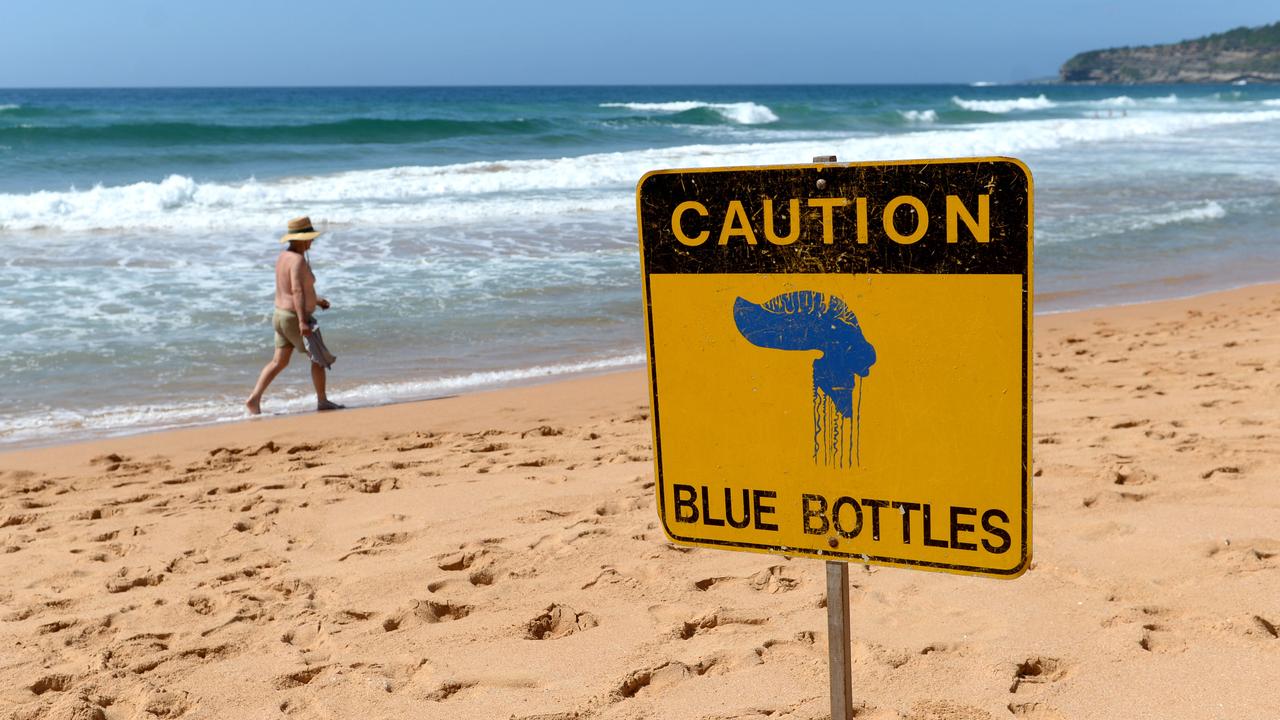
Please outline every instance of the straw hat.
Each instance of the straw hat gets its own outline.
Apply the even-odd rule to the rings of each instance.
[[[288,223],[288,233],[281,237],[280,242],[301,241],[307,241],[312,240],[323,233],[314,230],[311,220],[308,216],[304,216],[292,219]]]

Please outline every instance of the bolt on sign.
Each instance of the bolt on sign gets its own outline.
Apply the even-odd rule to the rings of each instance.
[[[971,159],[654,171],[639,180],[637,196],[657,468],[657,504],[665,531],[673,541],[684,544],[1008,578],[1019,576],[1030,562],[1030,449],[1032,281],[1032,182],[1029,170],[1015,158]]]

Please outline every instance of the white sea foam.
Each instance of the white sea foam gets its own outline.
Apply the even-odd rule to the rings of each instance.
[[[1047,245],[1066,243],[1076,243],[1098,237],[1123,235],[1171,225],[1208,222],[1225,218],[1230,213],[1218,201],[1208,200],[1190,207],[1183,205],[1168,205],[1161,208],[1159,212],[1142,214],[1129,209],[1123,209],[1116,213],[1098,214],[1072,219],[1073,230],[1066,234],[1060,234],[1038,231],[1037,243]],[[1237,205],[1248,205],[1237,201]]]
[[[1147,115],[1102,119],[1045,119],[837,139],[715,145],[695,145],[550,159],[484,162],[428,167],[418,166],[347,172],[317,177],[297,177],[273,182],[201,183],[177,174],[157,183],[28,194],[0,194],[0,230],[82,231],[96,229],[182,231],[235,229],[256,232],[275,227],[297,207],[307,207],[313,217],[333,222],[380,226],[410,225],[423,227],[527,218],[593,219],[627,214],[636,180],[653,168],[786,164],[818,154],[874,160],[1016,154],[1075,145],[1164,136],[1211,127],[1280,121],[1280,110]]]
[[[937,120],[937,114],[935,110],[931,109],[925,110],[898,110],[904,119],[913,123],[935,123]]]
[[[640,112],[669,113],[678,113],[700,108],[707,108],[713,110],[729,121],[745,125],[764,124],[778,121],[778,117],[769,107],[751,102],[723,103],[711,103],[699,101],[675,101],[655,103],[601,103],[600,108],[622,108]]]
[[[1270,107],[1280,107],[1280,98],[1276,99],[1269,99],[1261,101],[1262,105]]]
[[[988,87],[997,86],[998,83],[991,81],[974,81],[969,84],[970,87]]]
[[[1226,217],[1227,212],[1217,201],[1208,201],[1204,205],[1176,210],[1170,212],[1153,215],[1144,218],[1133,226],[1134,230],[1147,229],[1167,225],[1188,222],[1202,222],[1220,219]]]
[[[953,103],[966,110],[998,114],[1003,114],[1018,111],[1028,111],[1052,108],[1057,105],[1043,94],[1033,98],[1024,97],[1008,100],[968,100],[957,97],[952,98]]]
[[[20,109],[21,106],[17,104],[0,104],[0,112],[3,112],[11,110]]]
[[[0,443],[28,442],[45,438],[130,433],[156,428],[172,428],[237,420],[245,417],[241,399],[229,396],[214,400],[154,405],[111,406],[82,411],[60,409],[19,416],[0,416]],[[335,398],[349,405],[377,405],[393,402],[432,398],[459,392],[503,387],[548,379],[591,374],[644,365],[646,359],[643,354],[627,354],[573,363],[552,364],[513,369],[485,371],[423,380],[365,384],[343,389]],[[314,409],[314,396],[303,393],[282,391],[275,395],[269,409],[273,412],[297,413]]]
[[[1117,108],[1128,108],[1138,106],[1145,103],[1160,105],[1175,105],[1180,101],[1176,93],[1166,96],[1134,99],[1136,98],[1124,95],[1079,103],[1084,105]]]

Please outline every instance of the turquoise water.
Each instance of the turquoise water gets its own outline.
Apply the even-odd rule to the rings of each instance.
[[[858,161],[999,154],[1021,157],[1036,175],[1036,307],[1045,311],[1187,294],[1280,277],[1280,86],[954,86],[0,90],[0,435],[0,447],[232,419],[270,352],[271,264],[286,220],[307,213],[328,231],[311,253],[322,291],[336,306],[319,319],[340,359],[330,380],[335,397],[357,405],[416,398],[642,363],[643,336],[633,189],[641,174],[655,168],[792,163],[827,154]],[[287,413],[307,408],[308,380],[300,368],[289,368],[267,396],[266,410]]]

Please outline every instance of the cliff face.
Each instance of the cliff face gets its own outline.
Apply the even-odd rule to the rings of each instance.
[[[1066,62],[1059,71],[1064,82],[1119,83],[1229,83],[1243,80],[1251,82],[1280,82],[1280,22],[1256,28],[1242,28],[1173,44],[1096,50],[1078,54]]]

